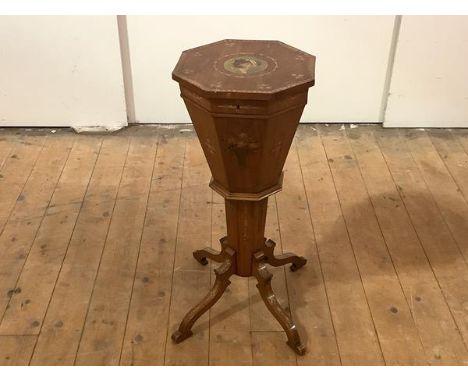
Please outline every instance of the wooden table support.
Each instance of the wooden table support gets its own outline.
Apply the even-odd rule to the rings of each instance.
[[[298,354],[304,354],[305,349],[292,318],[280,305],[271,286],[272,274],[267,270],[267,265],[275,267],[291,264],[290,271],[296,271],[306,264],[306,259],[293,254],[274,255],[275,243],[265,238],[265,231],[268,197],[281,190],[283,176],[282,169],[304,107],[307,101],[308,88],[314,85],[315,57],[277,41],[225,40],[184,51],[173,73],[173,78],[179,82],[182,97],[188,110],[213,176],[210,186],[224,197],[226,209],[227,236],[220,239],[221,251],[208,248],[197,250],[192,254],[200,264],[205,265],[211,260],[222,264],[215,271],[216,279],[212,288],[202,301],[187,313],[176,332],[171,336],[174,342],[179,343],[192,335],[191,329],[197,319],[218,301],[230,283],[230,277],[235,274],[244,277],[255,277],[260,295],[268,309],[281,325],[288,338],[287,344]]]

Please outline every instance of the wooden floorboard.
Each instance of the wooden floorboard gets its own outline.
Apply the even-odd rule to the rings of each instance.
[[[468,216],[468,207],[462,191],[453,177],[425,131],[418,131],[414,132],[406,132],[405,134],[407,145],[412,155],[414,161],[417,165],[427,186],[434,200],[458,247],[468,263],[468,221],[465,216]]]
[[[269,351],[273,351],[277,347],[284,346],[287,339],[279,323],[275,320],[266,307],[262,299],[256,286],[257,283],[255,278],[251,277],[248,281],[249,285],[250,319],[250,329],[252,333],[253,355],[254,365],[267,365],[269,360],[265,359],[264,352]],[[266,222],[265,236],[276,243],[275,254],[282,255],[282,246],[275,197],[270,197],[268,203],[268,212]],[[281,306],[287,310],[289,309],[290,305],[286,282],[285,270],[283,266],[274,268],[269,268],[269,272],[273,275],[272,282],[272,287]],[[296,358],[294,354],[284,359],[281,365],[296,365]],[[253,344],[261,342],[263,337],[265,337],[265,341],[276,342],[265,349]],[[272,332],[277,332],[281,335],[272,335]],[[261,349],[262,355],[255,353]],[[271,354],[272,357],[276,355]]]
[[[436,277],[459,330],[463,337],[465,345],[467,344],[467,310],[468,292],[466,286],[468,279],[466,263],[426,183],[408,148],[408,135],[403,135],[399,132],[379,131],[376,135],[380,147],[391,173],[404,206],[408,212],[411,222]],[[436,351],[432,356],[436,359],[441,359],[442,355]]]
[[[168,136],[162,135],[158,145],[158,149],[151,187],[137,267],[120,363],[124,365],[164,365],[165,348],[168,332],[168,321],[178,222],[186,140],[178,132],[175,136],[168,131]]]
[[[416,364],[426,364],[425,358],[420,339],[412,318],[409,306],[404,295],[371,203],[356,160],[351,148],[346,139],[345,130],[338,130],[334,128],[321,128],[320,133],[327,155],[333,178],[347,230],[356,259],[366,295],[374,322],[384,358],[387,365]]]
[[[282,251],[286,253],[291,252],[307,258],[307,265],[298,272],[292,272],[286,267],[287,288],[288,288],[291,312],[301,335],[302,340],[308,351],[303,357],[297,357],[298,365],[337,365],[341,363],[327,294],[322,271],[317,252],[317,246],[308,206],[297,149],[293,145],[285,165],[285,183],[289,186],[276,196],[279,225],[281,236]]]
[[[75,362],[76,365],[118,365],[120,361],[121,350],[124,338],[132,289],[141,243],[142,234],[158,142],[158,137],[134,136],[131,140],[128,155],[120,184],[107,238],[96,277]]]
[[[15,205],[23,190],[25,185],[33,172],[36,163],[43,149],[46,136],[23,136],[16,143],[16,137],[10,138],[12,142],[12,148],[8,155],[4,158],[1,169],[0,178],[0,193],[1,197],[0,202],[0,234],[4,231],[5,225],[14,209]],[[4,139],[8,139],[8,134]]]
[[[441,290],[437,279],[416,232],[384,158],[376,141],[373,128],[354,130],[348,130],[347,137],[357,160],[374,210],[387,247],[417,328],[429,364],[456,364],[466,360],[466,349],[461,338],[449,307]]]
[[[129,143],[127,137],[106,137],[103,141],[81,210],[74,230],[49,303],[31,363],[35,365],[72,365],[75,359],[97,270],[108,233],[108,229],[115,204],[115,200],[128,150]]]
[[[11,154],[10,154],[18,144],[18,140],[16,136],[1,136],[0,134],[0,172],[3,167],[3,166],[7,159]],[[3,174],[0,178],[1,179],[3,178]]]
[[[232,277],[231,284],[225,294],[216,305],[212,307],[209,313],[210,323],[210,338],[209,361],[209,365],[239,365],[248,366],[253,364],[252,341],[250,330],[249,287],[248,279],[239,277]],[[220,246],[219,239],[226,235],[226,229],[224,199],[219,195],[213,192],[212,211],[212,238],[211,247],[220,250]],[[211,281],[213,284],[215,277],[213,271],[220,264],[212,264]]]
[[[22,292],[12,294],[7,310],[0,324],[0,335],[30,335],[39,333],[45,311],[47,307],[64,257],[68,247],[88,184],[99,152],[100,142],[80,136],[70,153],[66,152],[61,155],[67,159],[65,167],[61,161],[56,161],[61,164],[54,169],[54,160],[48,156],[44,164],[44,173],[48,168],[55,170],[51,174],[51,183],[55,185],[53,194],[46,208],[23,268],[21,274],[13,288]],[[59,140],[58,145],[65,148],[68,146]],[[29,200],[27,195],[24,200]]]
[[[27,366],[33,352],[36,340],[36,336],[0,336],[0,366]]]
[[[257,291],[255,280],[235,276],[223,298],[193,326],[193,336],[177,346],[169,338],[186,312],[211,289],[217,264],[201,265],[192,258],[193,250],[209,246],[220,249],[219,239],[225,235],[224,200],[208,187],[210,172],[195,133],[189,128],[162,129],[154,126],[136,126],[114,135],[76,135],[62,128],[52,135],[49,130],[2,129],[0,140],[0,365],[421,365],[468,365],[468,134],[465,130],[443,130],[431,131],[384,129],[377,126],[301,125],[286,162],[283,191],[269,199],[266,236],[276,241],[276,254],[292,252],[307,258],[307,266],[294,273],[287,267],[271,268],[274,289],[282,306],[292,314],[308,352],[298,357],[286,344],[286,334],[265,307]]]
[[[172,279],[171,297],[169,311],[169,319],[165,351],[165,365],[209,365],[209,315],[205,314],[196,322],[193,328],[193,335],[189,340],[176,345],[172,342],[170,337],[177,328],[186,313],[206,295],[211,287],[210,268],[201,265],[192,258],[192,251],[211,246],[211,225],[212,193],[206,186],[210,178],[210,173],[201,148],[192,132],[187,138],[183,175],[175,257]]]
[[[31,301],[27,298],[23,298],[22,287],[17,282],[38,237],[41,224],[45,220],[52,196],[56,188],[59,179],[70,154],[70,150],[74,140],[74,136],[60,137],[53,136],[47,140],[38,157],[33,168],[21,190],[0,236],[0,325],[0,331],[4,334],[24,334],[22,333],[9,333],[2,329],[2,325],[5,315],[9,316],[9,311],[14,309],[15,303],[11,304],[10,300]],[[0,189],[3,186],[8,187],[8,178],[4,178],[6,183],[0,183]],[[2,192],[0,197],[8,199],[10,195]],[[13,178],[19,175],[10,174]],[[15,320],[20,318],[14,314]],[[33,157],[35,152],[29,152]],[[21,155],[29,155],[25,153]]]
[[[385,364],[375,326],[353,250],[348,234],[333,180],[327,156],[320,137],[314,129],[301,129],[298,133],[298,140],[297,144],[307,199],[318,248],[318,253],[326,287],[339,351],[342,364],[347,365],[380,365]]]

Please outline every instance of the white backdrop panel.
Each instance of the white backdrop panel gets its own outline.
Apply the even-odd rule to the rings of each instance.
[[[388,101],[384,122],[384,127],[468,127],[468,16],[403,16],[397,45]]]
[[[190,122],[189,117],[180,98],[177,84],[171,80],[171,73],[182,51],[193,47],[227,38],[280,40],[317,56],[316,75],[316,86],[309,91],[309,103],[303,114],[302,122],[380,122],[382,117],[382,101],[394,20],[392,16],[185,16],[129,16],[127,20],[135,106],[136,122]]]
[[[45,126],[96,125],[111,126],[126,125],[126,113],[117,23],[116,16],[1,16],[0,24],[0,126]]]

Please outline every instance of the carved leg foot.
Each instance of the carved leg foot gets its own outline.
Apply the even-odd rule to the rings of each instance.
[[[179,343],[192,335],[191,329],[195,322],[200,317],[219,300],[227,287],[230,283],[229,278],[235,272],[234,254],[235,254],[233,250],[229,248],[224,248],[223,250],[226,254],[226,259],[221,266],[214,271],[216,275],[215,283],[210,291],[202,300],[202,301],[189,311],[184,318],[179,326],[178,330],[174,332],[171,338],[175,343]]]
[[[291,263],[290,270],[294,272],[302,267],[306,264],[307,260],[303,257],[291,253],[287,253],[283,255],[277,256],[274,255],[274,249],[276,245],[275,242],[269,239],[270,240],[266,240],[265,245],[264,253],[265,259],[264,261],[270,265],[276,267]]]
[[[193,256],[199,263],[203,265],[207,265],[208,263],[208,259],[209,259],[216,262],[223,262],[225,258],[224,257],[221,252],[215,250],[211,248],[205,248],[203,249],[194,251]]]
[[[215,250],[211,248],[206,248],[199,250],[193,251],[193,256],[199,263],[203,265],[207,265],[209,259],[215,262],[221,263],[225,261],[227,256],[226,257],[227,239],[228,238],[224,237],[220,239],[222,248],[221,252]]]
[[[302,355],[305,353],[305,348],[301,341],[295,324],[291,318],[280,305],[272,289],[271,283],[272,275],[266,268],[266,255],[262,252],[257,252],[254,256],[253,274],[256,278],[258,282],[257,287],[264,302],[268,309],[279,322],[286,333],[288,339],[287,343],[297,354]]]

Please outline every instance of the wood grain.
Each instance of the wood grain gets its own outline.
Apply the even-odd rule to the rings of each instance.
[[[62,156],[67,159],[64,167],[63,160],[56,160],[58,164],[54,170],[54,160],[48,158],[44,165],[46,171],[48,167],[53,169],[55,173],[55,178],[59,178],[49,203],[43,208],[45,213],[40,223],[40,227],[36,234],[20,276],[13,288],[22,292],[13,293],[7,310],[0,325],[0,334],[20,335],[33,334],[38,334],[64,257],[66,253],[85,194],[98,156],[101,144],[98,140],[80,137],[68,156],[67,146],[63,140],[57,142],[58,148],[62,147]],[[27,195],[24,200],[29,200]]]
[[[468,270],[464,259],[436,203],[408,149],[407,144],[409,137],[380,130],[377,134],[378,142],[404,205],[407,210],[413,226],[423,247],[429,261],[457,325],[463,337],[466,347],[467,341],[467,309],[468,293],[466,286],[468,279]],[[435,353],[437,359],[443,355]]]
[[[340,359],[327,295],[321,267],[317,253],[317,246],[309,212],[307,199],[304,188],[297,150],[294,145],[286,161],[285,170],[285,186],[282,192],[276,196],[277,206],[277,212],[281,237],[282,253],[291,252],[307,258],[307,264],[297,272],[290,272],[289,267],[285,267],[287,284],[290,302],[290,309],[297,326],[308,350],[305,356],[296,358],[299,365],[340,365]]]
[[[46,136],[29,136],[21,137],[16,144],[14,144],[8,156],[4,158],[1,170],[0,195],[2,195],[0,202],[0,233],[2,232],[7,221],[27,181],[31,175],[35,167],[36,162],[41,154]]]
[[[127,137],[106,137],[103,142],[81,211],[79,216],[48,307],[31,364],[37,365],[72,365],[75,359],[97,271],[107,236],[115,201],[128,151],[129,141]]]
[[[162,136],[159,143],[145,221],[137,268],[135,276],[125,338],[122,351],[121,360],[121,365],[164,365],[165,349],[168,332],[167,328],[171,295],[172,278],[178,229],[178,218],[185,151],[185,138],[169,133],[168,137]]]
[[[127,159],[120,184],[105,246],[103,252],[93,290],[84,327],[75,362],[78,365],[117,365],[119,362],[126,324],[133,282],[140,248],[142,231],[147,205],[157,146],[158,137],[134,136],[131,141]]]
[[[468,264],[468,224],[468,220],[464,217],[468,216],[468,205],[462,191],[446,167],[440,155],[434,147],[430,139],[425,131],[417,131],[410,133],[406,133],[406,141],[414,161],[417,165],[430,192],[454,239]]]
[[[210,178],[210,172],[201,148],[192,132],[187,143],[184,167],[175,259],[173,271],[171,299],[169,314],[168,337],[166,342],[165,365],[209,365],[209,315],[205,314],[195,324],[192,337],[180,344],[174,344],[170,337],[187,311],[204,297],[211,287],[211,271],[194,260],[192,252],[197,249],[208,247],[211,243],[211,223],[212,193],[206,186]]]
[[[460,228],[468,224],[465,214],[468,143],[468,133],[442,130],[436,132],[389,130],[371,126],[340,130],[340,126],[302,125],[286,162],[283,191],[270,199],[266,235],[276,241],[275,253],[294,252],[307,258],[307,265],[294,273],[287,267],[270,268],[274,273],[273,282],[282,306],[289,308],[308,350],[304,356],[297,356],[285,343],[286,335],[264,306],[253,280],[235,276],[222,299],[194,325],[194,335],[175,347],[170,338],[185,312],[206,294],[214,280],[213,270],[220,264],[202,266],[192,258],[193,250],[209,246],[219,248],[219,238],[226,234],[223,199],[208,188],[209,170],[196,136],[185,128],[166,130],[148,126],[136,127],[112,136],[78,136],[68,133],[26,135],[20,128],[0,133],[0,185],[4,227],[0,235],[0,282],[4,316],[0,326],[0,365],[67,365],[76,364],[139,365],[284,365],[393,364],[468,365],[468,325],[467,296],[468,270]]]
[[[298,149],[303,179],[317,242],[318,251],[329,298],[331,312],[342,363],[346,365],[378,365],[384,363],[379,341],[375,330],[374,323],[355,258],[341,210],[325,151],[320,138],[314,130],[303,130],[298,133]],[[356,347],[357,340],[361,345]]]
[[[249,289],[249,283],[247,278],[232,276],[230,285],[219,302],[212,307],[209,314],[210,320],[210,340],[209,365],[240,365],[247,366],[252,365],[252,346],[250,328]],[[213,192],[212,211],[212,239],[211,248],[222,249],[218,240],[226,234],[226,223],[224,201],[222,197]],[[220,265],[217,264],[211,264],[212,270]],[[211,281],[214,282],[214,274],[212,273]]]
[[[408,303],[403,292],[391,258],[389,254],[364,183],[353,152],[345,137],[345,131],[334,127],[319,129],[332,173],[347,231],[349,235],[373,318],[385,361],[387,365],[393,365],[426,364],[425,357],[419,336],[413,321]]]
[[[71,136],[66,137],[50,137],[42,148],[41,152],[18,197],[3,231],[0,236],[0,291],[1,295],[0,302],[0,309],[2,320],[0,324],[0,332],[7,334],[27,334],[13,329],[11,333],[7,330],[2,329],[3,320],[7,307],[14,310],[14,305],[9,302],[18,298],[23,301],[27,300],[21,294],[22,288],[18,283],[18,279],[32,250],[38,234],[39,228],[46,217],[51,199],[68,158],[75,138]],[[14,320],[20,318],[13,314]],[[9,186],[7,178],[5,185]],[[0,183],[0,187],[5,184]],[[29,147],[34,145],[25,145]]]
[[[36,341],[36,336],[0,336],[0,366],[27,366],[33,352]]]
[[[348,130],[347,134],[354,153],[357,159],[377,218],[403,290],[408,302],[426,354],[427,360],[430,364],[456,364],[466,362],[467,352],[449,307],[441,290],[437,279],[416,232],[412,225],[410,218],[382,154],[374,137],[374,129],[370,127],[365,129],[353,130]]]

